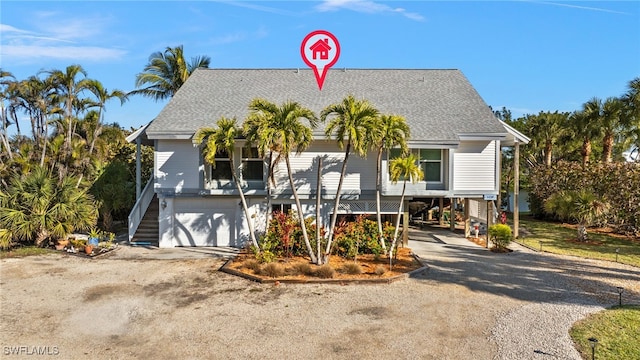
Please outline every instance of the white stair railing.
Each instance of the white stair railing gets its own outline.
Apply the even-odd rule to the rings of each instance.
[[[129,242],[132,240],[148,208],[150,203],[154,196],[154,185],[153,187],[154,179],[153,175],[149,180],[142,192],[140,197],[137,200],[131,212],[128,217],[129,238]]]

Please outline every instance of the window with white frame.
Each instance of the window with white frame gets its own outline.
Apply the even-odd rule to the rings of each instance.
[[[242,176],[243,180],[248,181],[263,181],[264,168],[263,165],[263,159],[259,157],[258,150],[254,147],[250,148],[242,147]]]
[[[231,163],[227,152],[223,150],[219,150],[215,156],[215,165],[211,164],[211,180],[220,182],[221,181],[233,181],[231,170]]]
[[[442,150],[438,149],[419,149],[419,160],[420,166],[424,174],[425,181],[430,182],[442,182]]]
[[[412,149],[411,153],[415,155],[418,159],[418,163],[424,174],[424,181],[429,182],[442,182],[442,149]],[[400,149],[391,149],[389,152],[389,160],[401,157],[402,153]],[[402,177],[400,181],[405,180]]]

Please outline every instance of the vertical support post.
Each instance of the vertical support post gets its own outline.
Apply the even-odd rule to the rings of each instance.
[[[450,205],[450,231],[455,231],[455,224],[456,226],[455,219],[455,206],[456,198],[451,198]]]
[[[486,248],[489,248],[489,240],[490,238],[489,233],[489,229],[491,226],[493,222],[493,201],[487,201],[487,223],[486,244]]]
[[[442,198],[439,198],[439,210],[438,221],[440,226],[443,226],[444,224],[444,198],[440,197]]]
[[[514,238],[519,238],[519,155],[519,143],[516,139],[514,153],[514,163],[513,167],[514,175],[514,200],[513,219],[514,225],[513,234]]]
[[[403,242],[403,246],[406,247],[408,246],[409,232],[409,227],[410,219],[408,201],[405,200],[405,201],[403,205],[403,232],[402,236]]]
[[[140,198],[142,189],[141,187],[142,183],[141,178],[141,136],[136,137],[136,200]]]
[[[470,235],[470,211],[469,206],[470,208],[470,202],[469,198],[464,198],[464,234],[465,238],[469,237]]]
[[[320,222],[321,216],[321,197],[322,182],[321,184],[322,176],[322,164],[323,160],[322,156],[318,156],[318,172],[317,179],[316,202],[316,233],[317,251],[317,255],[319,259],[322,255],[321,250],[321,239],[320,234],[321,234],[320,230],[321,220]]]

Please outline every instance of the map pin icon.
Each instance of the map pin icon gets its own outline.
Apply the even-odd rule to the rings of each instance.
[[[340,46],[336,37],[331,33],[324,30],[317,30],[308,34],[302,41],[300,50],[302,58],[307,65],[314,71],[314,75],[320,90],[322,90],[323,85],[328,69],[336,63],[340,54]]]

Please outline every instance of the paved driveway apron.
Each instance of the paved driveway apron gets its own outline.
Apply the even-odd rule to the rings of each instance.
[[[495,359],[580,359],[567,332],[573,323],[589,314],[616,304],[618,300],[616,285],[627,288],[625,302],[630,303],[640,303],[640,269],[615,263],[582,259],[536,252],[514,243],[510,245],[511,253],[494,253],[454,233],[441,229],[426,230],[410,229],[409,246],[429,266],[429,270],[418,276],[425,280],[447,284],[457,284],[473,292],[494,295],[488,304],[469,303],[480,311],[495,311],[497,306],[501,308],[488,338],[497,345],[498,353]],[[487,297],[480,298],[487,302]]]

